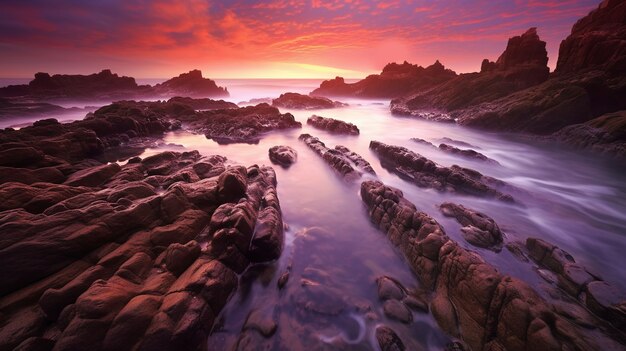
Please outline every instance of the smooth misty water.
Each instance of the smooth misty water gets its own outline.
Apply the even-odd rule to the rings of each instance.
[[[296,138],[303,132],[319,137],[329,148],[341,144],[360,154],[373,165],[378,179],[403,191],[407,199],[440,222],[451,237],[469,249],[476,250],[502,272],[522,278],[543,292],[544,282],[529,264],[520,262],[505,249],[498,253],[472,247],[461,238],[458,223],[441,215],[436,207],[443,202],[452,201],[483,212],[494,218],[506,234],[505,242],[522,241],[531,236],[544,238],[571,253],[578,262],[610,282],[626,290],[626,258],[626,181],[624,165],[602,157],[545,145],[535,145],[518,137],[480,132],[453,125],[390,116],[387,101],[344,100],[350,107],[320,111],[291,111],[304,128],[271,133],[256,144],[219,145],[203,136],[180,131],[167,134],[164,142],[170,146],[146,150],[144,156],[167,150],[195,149],[206,155],[219,154],[238,164],[269,164],[268,149],[275,145],[289,145],[298,151],[298,161],[288,169],[275,166],[278,182],[278,192],[285,222],[288,226],[285,250],[276,263],[251,267],[241,278],[240,288],[224,310],[208,343],[211,349],[231,349],[236,342],[246,318],[251,310],[262,310],[277,322],[278,328],[267,349],[377,349],[373,330],[377,324],[389,324],[406,343],[408,349],[439,349],[450,340],[439,330],[430,315],[415,313],[415,322],[408,326],[385,318],[377,296],[375,278],[384,275],[392,276],[408,288],[418,288],[419,282],[384,235],[371,224],[359,196],[359,184],[346,183],[318,156]],[[456,164],[474,169],[512,184],[529,193],[513,195],[524,205],[511,205],[492,200],[441,193],[409,184],[382,168],[378,159],[367,147],[371,139],[404,146],[446,166]],[[217,82],[228,87],[232,96],[227,100],[239,102],[255,98],[275,97],[286,91],[309,92],[319,81],[232,80]],[[480,148],[480,152],[500,162],[500,166],[471,161],[449,155],[434,148],[409,141],[414,136],[438,144],[442,136],[464,141]],[[355,123],[361,131],[361,136],[337,136],[308,127],[305,121],[312,113]],[[291,276],[285,288],[279,291],[275,285],[278,277],[291,264]],[[307,280],[323,284],[324,289],[309,289],[302,286]],[[314,312],[318,309],[335,311],[331,314]],[[313,301],[312,307],[302,301]]]

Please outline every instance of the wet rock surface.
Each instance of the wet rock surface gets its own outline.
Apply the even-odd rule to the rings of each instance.
[[[378,156],[381,160],[381,164],[400,176],[420,187],[431,188],[441,191],[456,192],[469,195],[491,197],[508,202],[513,202],[513,198],[498,189],[507,187],[505,183],[496,179],[485,176],[476,171],[454,165],[450,167],[443,167],[424,157],[403,147],[385,144],[377,141],[372,141],[369,146]]]
[[[443,143],[438,146],[440,150],[453,155],[457,155],[465,158],[494,164],[500,164],[495,160],[490,158],[474,150],[470,149],[460,149],[456,147]]]
[[[328,148],[324,143],[317,138],[307,134],[303,134],[298,137],[303,142],[316,153],[323,158],[326,163],[327,163],[347,181],[353,181],[361,177],[361,175],[365,172],[373,174],[374,171],[369,163],[359,155],[351,151],[347,148],[339,145],[332,149]]]
[[[122,114],[103,109],[86,120],[67,124],[45,119],[20,130],[0,131],[2,178],[0,182],[0,261],[6,274],[2,274],[0,305],[3,315],[0,330],[0,349],[29,348],[40,345],[57,350],[73,350],[79,345],[101,345],[101,349],[156,349],[193,348],[204,344],[215,318],[238,285],[237,273],[242,272],[250,263],[276,259],[283,247],[283,222],[276,191],[276,176],[270,167],[227,166],[222,156],[203,157],[197,152],[166,152],[142,159],[135,158],[123,165],[95,161],[122,135],[137,137],[167,131],[172,124],[137,112]]]
[[[564,348],[581,349],[597,349],[617,347],[619,342],[611,338],[615,331],[603,329],[601,333],[593,333],[572,323],[554,312],[551,303],[543,299],[527,284],[515,278],[502,274],[476,254],[463,248],[448,238],[444,230],[433,218],[418,210],[404,198],[402,192],[377,181],[366,181],[361,184],[361,196],[372,221],[402,253],[423,284],[432,290],[431,310],[439,325],[452,336],[457,336],[472,349],[535,349],[560,350]]]
[[[452,203],[444,203],[439,206],[441,212],[448,217],[453,217],[463,226],[461,229],[463,236],[470,244],[484,248],[488,248],[498,252],[501,249],[503,241],[503,234],[495,221],[491,218],[483,213],[472,210],[460,205]]]
[[[591,273],[583,266],[577,263],[571,255],[557,246],[538,238],[530,238],[526,239],[526,247],[531,258],[541,266],[549,270],[556,275],[556,285],[575,298],[581,300],[588,309],[597,315],[606,319],[616,327],[622,329],[626,326],[626,295],[610,284],[604,281],[598,276]]]
[[[98,109],[93,115],[127,116],[144,115],[154,121],[167,121],[173,125],[184,128],[197,133],[201,133],[221,144],[236,143],[256,143],[262,138],[264,134],[274,130],[301,128],[301,123],[296,121],[291,113],[281,114],[277,108],[264,104],[239,108],[235,105],[227,102],[205,99],[173,98],[167,101],[148,102],[122,101]],[[195,111],[198,107],[201,111]]]
[[[292,147],[286,146],[281,145],[279,146],[274,146],[269,149],[269,157],[272,162],[280,165],[286,168],[296,162],[297,158],[297,153]]]
[[[345,122],[340,120],[313,115],[307,119],[307,124],[311,125],[315,128],[338,134],[357,135],[359,134],[359,130],[357,126],[351,123]]]
[[[299,109],[303,110],[316,109],[327,109],[345,106],[345,104],[340,102],[331,100],[327,98],[316,96],[312,96],[295,93],[284,93],[277,98],[272,100],[272,106],[290,109]]]

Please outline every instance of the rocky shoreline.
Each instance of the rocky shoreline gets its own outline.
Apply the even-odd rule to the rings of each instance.
[[[504,51],[496,61],[483,60],[480,72],[459,75],[444,68],[438,61],[432,66],[425,68],[407,63],[387,65],[380,75],[372,75],[354,84],[347,84],[340,78],[324,82],[310,94],[325,96],[347,96],[365,98],[382,97],[393,98],[389,107],[393,114],[426,119],[441,122],[450,122],[485,130],[520,133],[543,136],[535,140],[554,141],[620,158],[626,157],[624,132],[623,113],[626,109],[626,57],[624,49],[626,45],[626,4],[619,0],[605,0],[593,11],[574,25],[571,34],[561,42],[556,70],[551,74],[547,65],[548,59],[544,41],[540,39],[535,27],[520,35],[510,38]],[[611,118],[611,124],[604,123]]]

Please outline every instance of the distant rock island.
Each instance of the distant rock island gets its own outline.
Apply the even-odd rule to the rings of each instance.
[[[120,76],[106,69],[98,73],[87,75],[75,75],[36,73],[34,79],[29,84],[8,86],[0,89],[0,98],[25,98],[53,100],[69,100],[73,99],[80,100],[106,100],[135,98],[184,96],[197,97],[225,97],[229,96],[227,89],[216,85],[213,80],[203,77],[201,70],[193,70],[154,86],[146,85],[138,85],[133,77]]]

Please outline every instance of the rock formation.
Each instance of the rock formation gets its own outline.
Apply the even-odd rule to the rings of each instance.
[[[622,110],[617,112],[606,114],[581,124],[576,124],[565,127],[553,134],[545,138],[548,140],[557,140],[581,149],[585,149],[616,156],[626,158],[626,111]]]
[[[301,128],[301,123],[296,121],[291,113],[281,114],[277,108],[264,104],[239,108],[234,104],[222,101],[214,101],[206,99],[191,99],[173,98],[168,101],[146,102],[125,101],[117,102],[101,108],[94,112],[95,116],[105,115],[120,116],[143,114],[150,116],[158,120],[167,120],[179,126],[183,123],[186,128],[192,131],[203,134],[219,143],[255,143],[267,132],[278,129]],[[196,111],[194,107],[212,108],[216,109]]]
[[[481,174],[476,171],[454,165],[450,167],[441,166],[422,156],[403,147],[389,145],[373,140],[370,144],[370,149],[374,151],[381,160],[381,164],[402,178],[420,187],[432,188],[441,191],[455,192],[469,195],[491,197],[508,202],[514,201],[511,195],[503,193],[500,189],[509,188],[504,182]]]
[[[307,119],[307,124],[311,125],[315,128],[338,134],[359,135],[359,130],[357,126],[351,123],[345,122],[340,120],[313,115]]]
[[[393,113],[407,115],[418,115],[421,110],[439,110],[447,112],[465,108],[496,99],[540,83],[548,79],[549,71],[547,64],[548,59],[544,41],[540,40],[535,28],[532,28],[520,36],[510,38],[505,50],[495,63],[483,62],[483,70],[479,73],[463,74],[436,86],[430,90],[414,92],[406,91],[404,98],[392,100],[391,109]]]
[[[303,142],[316,153],[323,158],[326,163],[327,163],[347,181],[353,181],[361,177],[364,172],[374,174],[374,170],[369,163],[359,155],[351,151],[344,146],[338,145],[333,149],[328,148],[324,143],[317,138],[307,134],[303,134],[298,137]]]
[[[192,70],[187,73],[183,73],[162,83],[155,85],[153,89],[156,94],[160,96],[174,96],[179,95],[193,97],[215,97],[230,96],[226,88],[218,87],[213,80],[203,77],[201,70]]]
[[[478,247],[491,249],[495,251],[499,251],[503,242],[503,235],[500,229],[494,220],[485,214],[467,208],[461,205],[450,203],[442,203],[439,208],[445,216],[454,218],[463,226],[461,229],[463,236],[469,243]]]
[[[345,106],[345,104],[322,97],[305,95],[296,93],[284,93],[277,98],[272,100],[272,106],[290,109],[300,109],[304,110],[315,109],[327,109]]]
[[[456,73],[446,68],[437,60],[433,65],[424,68],[420,66],[411,64],[406,61],[402,64],[391,63],[385,66],[380,75],[371,75],[364,79],[355,83],[345,83],[344,79],[340,77],[322,82],[319,88],[315,89],[311,94],[321,96],[347,96],[365,98],[394,98],[404,95],[410,91],[422,91],[441,83],[456,77]]]
[[[599,69],[615,75],[626,75],[626,4],[619,0],[605,0],[594,10],[586,16],[576,22],[567,38],[561,42],[556,70],[560,74],[571,73],[589,69]]]
[[[0,88],[0,97],[10,97],[26,99],[35,99],[40,102],[46,100],[105,100],[109,101],[122,99],[137,98],[171,97],[176,96],[209,97],[228,96],[227,90],[216,85],[214,81],[202,77],[202,73],[198,70],[194,70],[152,87],[148,85],[138,85],[133,77],[119,76],[106,69],[99,73],[88,75],[62,75],[58,74],[52,75],[40,72],[35,74],[35,79],[26,85],[16,85]]]
[[[466,158],[470,159],[489,163],[494,164],[500,164],[496,161],[474,150],[470,149],[460,149],[456,147],[443,143],[438,146],[440,150],[453,155],[457,155]]]
[[[272,162],[280,165],[287,168],[297,161],[297,153],[292,147],[286,146],[281,145],[279,146],[274,146],[269,149],[269,157]]]
[[[619,348],[618,343],[609,336],[614,332],[603,328],[600,332],[592,332],[555,313],[551,303],[542,298],[527,284],[513,277],[502,274],[476,254],[461,247],[447,236],[444,230],[433,218],[418,210],[404,198],[402,192],[377,181],[366,181],[361,184],[361,196],[372,221],[402,253],[423,284],[433,291],[430,307],[440,327],[453,336],[459,337],[473,350],[522,350],[539,349],[543,350]]]

